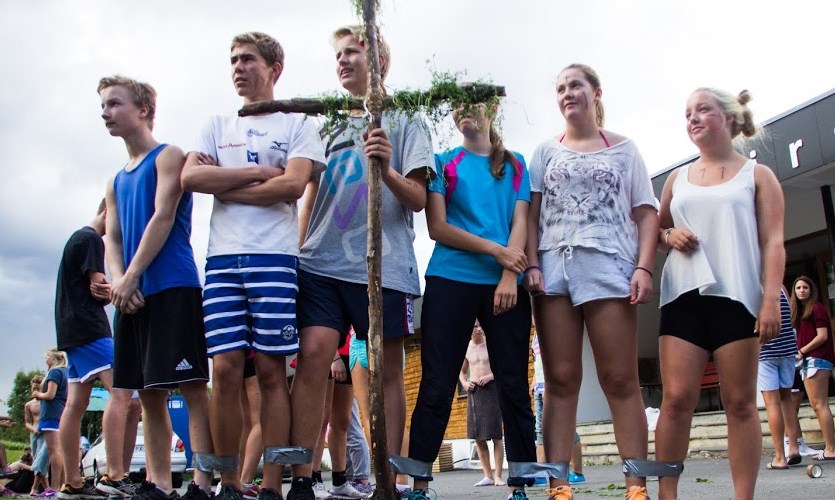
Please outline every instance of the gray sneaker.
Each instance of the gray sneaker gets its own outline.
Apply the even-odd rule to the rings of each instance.
[[[367,495],[359,491],[349,482],[346,482],[339,486],[334,486],[330,491],[331,497],[335,499],[352,500],[365,499]]]

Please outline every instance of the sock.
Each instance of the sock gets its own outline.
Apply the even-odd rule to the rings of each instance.
[[[317,471],[315,470],[313,471],[312,472],[312,481],[315,483],[321,483],[323,482],[322,477],[321,470]]]
[[[346,478],[346,471],[345,470],[341,471],[332,471],[332,483],[334,487],[340,486],[346,483],[347,479]]]

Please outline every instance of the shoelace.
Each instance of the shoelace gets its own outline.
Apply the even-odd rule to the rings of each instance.
[[[646,500],[648,497],[648,493],[646,488],[641,486],[633,486],[628,489],[625,495],[625,500]]]
[[[515,489],[512,493],[508,498],[510,500],[527,500],[528,498],[526,495],[525,490],[521,489]]]
[[[572,489],[568,486],[558,486],[558,487],[547,489],[543,492],[547,495],[549,499],[551,498],[554,500],[573,500],[573,493]]]

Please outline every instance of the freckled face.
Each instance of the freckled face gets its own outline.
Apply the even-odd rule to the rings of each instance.
[[[726,135],[730,140],[730,128],[731,118],[725,114],[721,107],[714,97],[706,92],[699,91],[693,93],[688,100],[685,112],[687,123],[687,132],[692,142],[698,146],[701,143]]]
[[[571,68],[564,71],[558,76],[556,89],[558,105],[560,112],[569,121],[584,119],[595,116],[595,103],[600,99],[601,93],[600,89],[594,89],[581,70]]]

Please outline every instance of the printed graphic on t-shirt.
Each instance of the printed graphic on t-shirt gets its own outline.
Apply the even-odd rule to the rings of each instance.
[[[544,180],[544,224],[546,228],[562,226],[564,235],[575,235],[582,231],[593,237],[606,238],[605,229],[618,226],[626,221],[628,215],[617,207],[616,200],[620,195],[622,184],[619,170],[596,158],[583,155],[578,155],[573,158],[553,158],[561,160],[556,164],[547,166]]]

